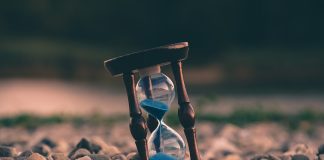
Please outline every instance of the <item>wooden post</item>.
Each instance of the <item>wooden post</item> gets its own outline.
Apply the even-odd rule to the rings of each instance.
[[[130,130],[132,135],[135,140],[139,156],[140,156],[141,160],[148,160],[148,150],[146,137],[147,135],[147,128],[145,120],[142,116],[142,114],[137,101],[135,90],[135,84],[134,77],[133,73],[129,72],[131,73],[124,73],[124,74],[123,78],[127,93],[129,105],[130,119]]]
[[[189,148],[189,149],[191,160],[201,160],[197,144],[196,135],[196,130],[194,126],[195,122],[195,113],[193,108],[191,104],[186,90],[185,83],[183,78],[182,69],[182,63],[183,62],[179,61],[177,62],[173,62],[171,63],[174,77],[176,83],[178,98],[179,109],[178,110],[178,115],[180,122],[183,126]]]

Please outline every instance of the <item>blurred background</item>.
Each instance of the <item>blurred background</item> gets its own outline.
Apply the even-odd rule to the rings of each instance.
[[[45,114],[112,113],[127,114],[127,102],[121,78],[114,78],[107,73],[103,66],[104,60],[139,50],[171,43],[186,41],[190,43],[189,59],[184,62],[184,76],[191,96],[198,109],[203,109],[217,113],[230,113],[233,108],[252,107],[291,112],[296,112],[304,109],[323,110],[324,68],[324,16],[322,1],[283,1],[279,0],[267,1],[253,0],[249,1],[229,0],[196,2],[192,0],[186,1],[163,1],[159,2],[143,1],[95,1],[72,0],[68,1],[58,0],[31,0],[27,1],[1,1],[0,13],[0,115],[9,115],[22,113]],[[170,67],[165,67],[164,72],[170,75]]]
[[[308,144],[314,149],[324,141],[324,17],[324,1],[318,0],[303,1],[299,0],[256,0],[242,1],[238,0],[174,1],[169,0],[157,1],[145,1],[99,0],[95,1],[77,0],[26,0],[16,1],[0,1],[0,144],[22,144],[23,148],[28,148],[43,137],[58,138],[73,144],[81,138],[95,135],[103,137],[107,142],[116,146],[126,153],[136,150],[128,129],[128,103],[121,77],[114,78],[104,69],[103,62],[108,59],[144,49],[177,42],[188,41],[190,46],[189,56],[183,65],[187,88],[197,115],[197,124],[200,149],[205,157],[227,156],[231,153],[247,157],[253,154],[274,151],[286,152],[289,146],[299,143]],[[177,107],[175,99],[171,112],[167,114],[166,122],[176,128],[182,134],[176,112]],[[173,79],[170,66],[161,69]],[[119,124],[115,127],[109,126],[113,124]]]

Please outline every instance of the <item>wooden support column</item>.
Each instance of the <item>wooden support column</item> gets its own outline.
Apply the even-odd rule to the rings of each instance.
[[[196,130],[194,126],[195,124],[195,113],[193,108],[191,104],[187,93],[183,76],[182,71],[182,64],[181,60],[176,62],[171,62],[174,78],[176,83],[178,98],[179,109],[178,110],[178,115],[180,122],[182,125],[184,129],[184,133],[185,133],[189,149],[191,160],[201,160],[197,144],[196,134]]]
[[[139,156],[140,156],[141,160],[148,160],[148,150],[146,137],[147,135],[147,128],[145,120],[142,116],[142,114],[137,101],[135,90],[135,84],[134,77],[133,73],[129,72],[131,73],[124,73],[123,78],[127,93],[128,97],[130,117],[130,130],[132,135],[135,140],[135,141]]]

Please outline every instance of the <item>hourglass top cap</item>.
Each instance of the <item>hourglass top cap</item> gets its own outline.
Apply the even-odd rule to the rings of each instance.
[[[160,65],[160,66],[168,64],[172,62],[182,61],[183,60],[187,58],[189,47],[188,42],[179,42],[181,43],[177,43],[165,45],[157,47],[136,52],[125,55],[107,60],[104,63],[106,69],[114,76],[119,76],[123,74],[123,73],[136,72],[140,69],[156,65]]]

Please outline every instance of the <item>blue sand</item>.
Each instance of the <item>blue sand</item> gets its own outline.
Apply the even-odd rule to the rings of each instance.
[[[158,119],[158,120],[162,120],[162,119],[164,115],[168,110],[168,106],[165,104],[161,102],[152,100],[153,99],[146,99],[142,101],[141,100],[140,104],[143,109],[144,109],[150,114],[154,117]]]
[[[150,160],[176,160],[176,158],[167,154],[161,152],[159,153],[158,153],[153,156],[148,159]]]
[[[142,101],[141,100],[140,104],[142,108],[146,110],[149,114],[158,119],[158,121],[161,121],[164,115],[168,110],[168,106],[161,102],[152,100],[153,99],[146,99]],[[160,129],[156,132],[156,136],[153,141],[153,142],[155,146],[156,151],[159,152],[160,152],[161,142],[160,144],[160,140],[161,134],[160,136],[161,128],[160,124],[157,129]]]

